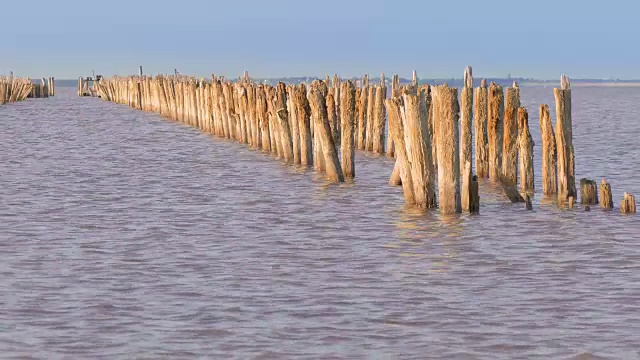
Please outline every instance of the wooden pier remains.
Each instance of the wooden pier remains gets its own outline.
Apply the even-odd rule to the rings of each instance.
[[[27,98],[28,98],[32,91],[33,85],[30,79],[26,78],[18,78],[11,75],[7,77],[0,77],[0,105],[13,102],[25,100]]]
[[[529,129],[528,110],[520,105],[520,94],[517,84],[505,90],[494,82],[488,88],[485,80],[474,90],[470,66],[465,70],[464,87],[460,90],[447,85],[431,86],[420,83],[414,71],[412,83],[402,85],[394,75],[388,95],[384,74],[374,86],[366,74],[361,80],[342,80],[337,75],[315,80],[310,84],[270,84],[253,82],[247,73],[233,81],[214,75],[209,79],[178,75],[138,76],[103,78],[79,78],[78,96],[95,96],[141,110],[154,112],[173,120],[268,153],[292,166],[313,167],[332,183],[351,181],[356,175],[355,150],[366,151],[373,156],[395,157],[395,166],[390,171],[390,184],[401,185],[406,203],[422,209],[438,208],[443,215],[463,212],[478,213],[480,204],[479,191],[483,179],[488,177],[502,188],[506,200],[525,203],[529,209],[534,190],[534,144]],[[555,89],[557,121],[554,130],[547,104],[540,105],[540,124],[542,136],[542,193],[557,194],[558,206],[573,205],[576,197],[569,80],[563,75],[560,89]],[[583,192],[582,205],[597,203],[597,187],[590,181]],[[600,203],[603,208],[612,208],[610,185],[604,183],[600,188]],[[631,213],[636,201],[629,195],[624,198],[624,212]]]

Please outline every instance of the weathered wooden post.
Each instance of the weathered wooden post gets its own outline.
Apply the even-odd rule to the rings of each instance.
[[[269,129],[269,116],[268,111],[267,98],[264,86],[259,86],[257,90],[256,99],[257,97],[257,111],[258,115],[261,139],[262,150],[268,152],[272,152],[271,136]]]
[[[461,92],[461,105],[462,109],[461,126],[460,153],[460,172],[462,175],[461,200],[462,211],[469,211],[471,206],[470,199],[470,187],[472,176],[472,118],[473,96],[473,88],[472,67],[466,66],[464,74],[464,85]]]
[[[392,78],[391,89],[391,97],[394,97],[399,95],[399,90],[400,86],[399,81],[399,77],[396,73]],[[394,157],[394,141],[393,137],[390,136],[390,131],[387,135],[386,150],[388,158],[389,157]]]
[[[287,89],[287,107],[289,114],[289,123],[291,131],[292,145],[293,159],[293,163],[297,165],[301,164],[300,157],[300,141],[299,122],[297,116],[297,107],[295,103],[295,89],[293,85],[288,85],[286,91]]]
[[[502,173],[507,184],[516,186],[517,182],[518,147],[517,145],[518,129],[518,123],[517,119],[519,104],[518,90],[517,83],[514,82],[514,86],[505,90],[505,111],[503,121],[503,146]]]
[[[79,77],[78,84],[78,96],[81,97],[83,96],[83,78],[81,77]]]
[[[575,182],[575,160],[572,142],[571,96],[571,92],[569,80],[566,75],[562,75],[561,80],[561,88],[554,88],[554,93],[556,104],[556,127],[555,131],[557,155],[558,198],[560,204],[566,201],[568,197],[576,195]]]
[[[299,123],[300,135],[300,151],[301,165],[306,166],[311,166],[313,163],[313,141],[311,133],[310,117],[311,113],[310,106],[306,95],[307,91],[305,84],[300,84],[296,90],[296,97],[297,115]]]
[[[347,81],[341,84],[340,96],[341,96],[340,102],[341,138],[341,163],[344,176],[347,179],[351,179],[355,177],[355,160],[354,137],[355,107],[356,100],[355,95],[355,87],[351,81]]]
[[[438,176],[439,210],[443,214],[461,213],[461,207],[460,189],[459,140],[459,105],[457,97],[457,89],[443,85],[438,87],[437,93],[438,127],[437,125],[438,159]]]
[[[288,114],[285,108],[280,108],[276,110],[276,117],[278,121],[279,128],[279,132],[281,137],[282,150],[284,159],[288,163],[293,163],[293,159],[292,142],[290,132]]]
[[[411,170],[411,177],[414,189],[415,202],[418,207],[427,208],[432,208],[436,206],[436,200],[433,163],[430,157],[430,140],[426,131],[427,114],[425,108],[425,93],[413,85],[405,88],[403,92],[404,110],[402,113],[404,129],[404,137],[407,153],[407,157]]]
[[[517,144],[519,157],[520,179],[520,189],[524,192],[533,192],[535,185],[533,157],[533,151],[534,143],[531,134],[529,130],[528,115],[526,108],[520,107],[517,112],[518,122],[518,137]]]
[[[600,187],[600,204],[601,208],[606,209],[612,209],[613,207],[612,195],[611,188],[610,184],[606,182],[606,179],[602,179],[602,181]]]
[[[341,87],[342,81],[338,75],[334,74],[332,81],[332,86],[331,90],[334,100],[335,113],[336,115],[335,124],[334,141],[336,145],[340,143],[341,129],[341,122],[340,118],[341,114],[340,106],[341,94]]]
[[[358,125],[356,141],[358,150],[365,150],[367,123],[368,95],[368,76],[364,75],[362,83],[363,82],[362,86],[359,100],[358,105]]]
[[[556,194],[557,190],[557,177],[556,173],[557,165],[556,143],[555,136],[549,112],[549,107],[545,104],[540,104],[540,125],[542,141],[542,180],[543,194],[548,195]]]
[[[376,86],[371,84],[368,88],[368,96],[366,124],[365,143],[365,151],[373,151],[373,137],[374,119],[374,115],[376,100]]]
[[[581,199],[580,201],[582,205],[594,205],[599,203],[598,196],[598,186],[595,180],[585,178],[580,179],[580,189]]]
[[[286,162],[293,163],[293,157],[292,142],[289,121],[289,116],[286,104],[287,101],[286,96],[286,86],[283,82],[279,82],[276,87],[275,95],[274,102],[275,100],[274,106],[275,118],[277,121],[280,138],[280,143],[283,156]],[[248,76],[246,78],[248,82]]]
[[[487,178],[489,174],[488,155],[488,141],[487,134],[488,112],[488,102],[487,98],[488,94],[486,80],[482,79],[480,87],[475,89],[474,116],[475,156],[475,167],[476,173],[479,178]]]
[[[402,102],[400,96],[395,96],[385,101],[386,110],[389,121],[389,136],[393,137],[395,146],[396,164],[396,168],[402,184],[405,202],[409,204],[415,204],[414,185],[412,179],[412,171],[410,162],[409,162],[405,140],[408,134],[405,132],[401,112]]]
[[[502,159],[503,131],[504,97],[502,87],[494,82],[492,82],[489,88],[488,95],[488,138],[489,172],[489,176],[492,181],[499,181],[502,173]]]
[[[635,197],[632,195],[625,192],[622,200],[621,203],[620,210],[621,208],[621,213],[636,213],[636,208]]]
[[[384,102],[387,96],[387,88],[384,82],[384,74],[382,74],[379,86],[376,86],[375,90],[374,109],[372,139],[372,151],[379,154],[384,154],[385,136],[385,122],[386,118],[385,113],[385,106]]]
[[[326,109],[326,101],[321,90],[317,86],[313,86],[309,93],[309,100],[315,122],[315,137],[317,137],[322,145],[322,154],[319,155],[324,157],[325,170],[329,180],[335,182],[343,182],[344,178],[333,139]]]
[[[334,143],[339,144],[339,130],[340,124],[338,124],[338,118],[337,109],[334,96],[335,92],[333,89],[329,89],[329,90],[325,98],[326,102],[327,109],[329,121],[331,128],[332,136],[334,140]]]
[[[49,80],[49,89],[50,93],[49,95],[53,97],[54,95],[55,97],[55,79],[54,77],[50,77]]]

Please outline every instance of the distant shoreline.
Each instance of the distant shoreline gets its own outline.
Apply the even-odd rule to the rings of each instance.
[[[571,87],[640,87],[640,80],[610,80],[588,79],[571,79]],[[495,82],[504,86],[511,86],[514,80],[521,86],[544,86],[555,87],[559,86],[559,81],[551,80],[541,80],[518,78],[506,79],[508,78],[486,78],[487,83]],[[262,83],[265,81],[270,84],[275,84],[281,81],[288,83],[298,83],[302,82],[311,83],[317,77],[287,77],[285,78],[277,78],[265,79],[257,78],[252,80]],[[462,87],[462,79],[420,79],[421,84],[437,85],[447,83],[452,87]],[[56,81],[58,86],[77,86],[77,79],[57,79]],[[411,83],[410,79],[401,78],[399,83],[404,84]],[[479,86],[481,78],[479,77],[474,79],[474,86]],[[379,78],[370,78],[369,82],[375,84],[379,82]],[[390,86],[390,78],[386,78],[387,85]],[[354,78],[343,78],[343,80],[354,80]]]

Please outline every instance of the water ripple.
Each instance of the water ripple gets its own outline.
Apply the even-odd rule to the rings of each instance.
[[[312,171],[286,166],[269,155],[127,107],[74,96],[73,88],[61,88],[59,97],[5,105],[0,110],[0,351],[4,357],[69,358],[301,358],[612,359],[640,358],[640,256],[638,219],[613,212],[560,211],[538,194],[534,199],[535,212],[507,203],[490,184],[482,184],[480,216],[442,216],[405,207],[400,189],[386,185],[393,164],[389,159],[357,153],[357,180],[333,186]],[[636,107],[640,100],[637,88],[578,88],[574,89],[574,125],[577,177],[608,178],[618,200],[624,191],[640,194],[636,176],[640,149],[618,144],[633,144],[640,131]],[[521,88],[522,98],[534,120],[540,102],[554,104],[551,88]],[[542,144],[536,119],[530,127],[535,143]],[[536,169],[540,169],[537,145]]]

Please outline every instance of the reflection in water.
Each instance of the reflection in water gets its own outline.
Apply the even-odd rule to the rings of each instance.
[[[589,354],[618,359],[639,358],[640,275],[637,218],[610,211],[563,210],[538,193],[533,199],[534,211],[527,211],[522,204],[510,204],[496,185],[481,181],[481,214],[444,216],[404,206],[401,188],[387,185],[394,160],[357,153],[355,182],[329,186],[321,174],[286,165],[267,154],[181,126],[153,115],[94,99],[76,97],[74,88],[60,88],[56,97],[0,106],[0,353],[7,358],[229,358],[231,354],[239,358],[426,358],[561,359]],[[611,125],[619,143],[632,143],[640,133],[640,124],[633,115],[640,101],[640,89],[574,88],[573,111],[577,177],[606,178],[612,183],[616,203],[624,191],[640,194],[636,173],[640,149],[629,147],[619,150],[600,129],[603,122]],[[554,103],[551,89],[521,87],[521,97],[531,113],[541,103]],[[535,143],[540,144],[538,126],[530,126]],[[538,175],[535,188],[542,189]]]

